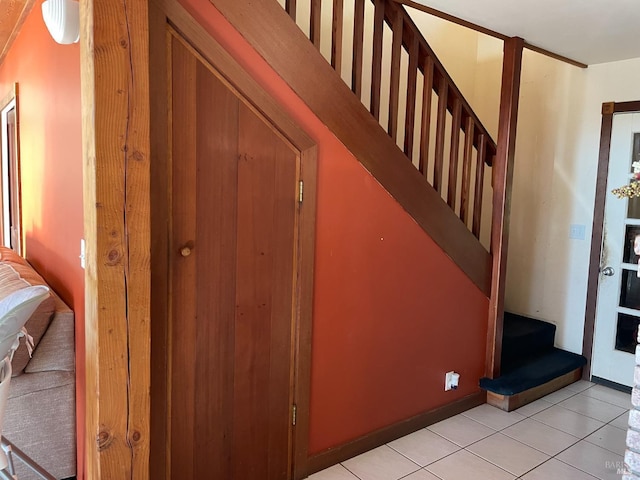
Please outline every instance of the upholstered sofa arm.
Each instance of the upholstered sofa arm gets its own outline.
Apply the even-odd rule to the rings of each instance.
[[[29,286],[42,285],[48,286],[44,280],[26,261],[12,250],[5,247],[0,247],[0,299],[16,291]],[[56,302],[53,292],[44,300],[30,317],[25,326],[34,341],[34,346],[37,348],[51,321],[56,307]],[[24,337],[13,357],[12,363],[13,377],[22,374],[30,359]]]

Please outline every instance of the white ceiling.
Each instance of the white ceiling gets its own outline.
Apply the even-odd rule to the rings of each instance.
[[[596,64],[640,57],[640,0],[415,0],[416,2],[506,35],[522,37],[531,44],[586,64]]]

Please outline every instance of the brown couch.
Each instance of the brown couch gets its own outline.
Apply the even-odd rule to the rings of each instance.
[[[75,363],[74,332],[74,313],[51,289],[50,296],[42,302],[25,325],[35,344],[31,359],[22,338],[12,361],[13,377],[11,382],[2,435],[58,479],[70,478],[76,476]],[[0,246],[0,299],[18,289],[31,285],[48,285],[23,258],[9,249]],[[37,476],[15,459],[16,472],[20,480],[37,480]]]

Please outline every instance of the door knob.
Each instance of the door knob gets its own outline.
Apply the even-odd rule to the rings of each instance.
[[[612,276],[615,274],[615,270],[610,266],[606,266],[608,267],[604,267],[601,271],[602,274],[606,276]]]

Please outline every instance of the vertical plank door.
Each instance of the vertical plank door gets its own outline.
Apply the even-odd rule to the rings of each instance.
[[[171,259],[170,384],[169,457],[171,478],[255,480],[286,480],[291,478],[293,447],[292,416],[295,366],[298,218],[298,183],[300,172],[300,153],[279,132],[180,38],[171,36],[171,52]]]

